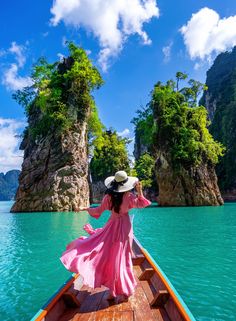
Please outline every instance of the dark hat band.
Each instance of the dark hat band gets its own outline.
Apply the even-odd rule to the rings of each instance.
[[[111,184],[111,188],[114,190],[118,190],[116,189],[120,186],[123,186],[128,180],[128,176],[126,179],[120,182],[118,182],[114,179],[110,184]]]

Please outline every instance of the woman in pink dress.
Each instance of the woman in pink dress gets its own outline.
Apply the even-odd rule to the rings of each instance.
[[[115,175],[107,178],[104,182],[107,188],[107,192],[102,201],[100,206],[95,208],[82,208],[77,211],[86,210],[93,217],[98,219],[105,210],[110,210],[111,214],[109,219],[103,228],[99,228],[94,230],[90,224],[85,224],[84,229],[91,235],[88,237],[81,237],[73,241],[67,245],[66,250],[62,255],[60,259],[66,268],[72,272],[80,273],[84,280],[84,284],[92,288],[104,286],[110,289],[110,294],[107,299],[112,299],[119,295],[123,295],[127,298],[133,294],[136,286],[137,285],[133,274],[131,253],[133,238],[133,230],[128,211],[133,208],[143,208],[150,205],[150,201],[143,196],[141,184],[136,177],[127,176],[126,172],[122,171],[118,171]],[[137,196],[129,191],[136,187]]]

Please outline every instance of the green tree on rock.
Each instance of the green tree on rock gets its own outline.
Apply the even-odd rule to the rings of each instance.
[[[142,183],[144,188],[155,188],[155,179],[154,174],[155,160],[153,156],[152,156],[148,153],[143,153],[135,163],[134,170],[135,170],[134,174],[137,175],[137,176]]]
[[[90,163],[90,169],[93,182],[103,181],[106,177],[110,175],[114,175],[115,172],[119,170],[125,170],[128,174],[130,169],[128,155],[126,147],[128,140],[124,138],[119,137],[116,131],[110,130],[105,130],[100,138],[99,142],[94,145],[93,156]]]
[[[33,71],[31,77],[33,81],[33,86],[25,88],[16,92],[13,96],[19,104],[23,105],[26,114],[29,120],[38,115],[37,119],[29,128],[30,132],[25,132],[33,138],[45,136],[48,132],[53,132],[56,134],[60,134],[73,127],[75,123],[82,122],[88,118],[91,114],[96,113],[96,107],[91,92],[102,85],[103,81],[97,69],[93,66],[86,53],[82,48],[78,48],[74,43],[70,42],[68,43],[69,57],[62,62],[48,63],[45,58],[40,58],[37,64],[33,67]]]

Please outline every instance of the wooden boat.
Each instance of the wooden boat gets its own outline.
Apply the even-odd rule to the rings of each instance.
[[[179,295],[161,269],[151,256],[141,245],[136,238],[134,239],[133,246],[133,267],[138,285],[134,294],[126,302],[121,296],[112,301],[107,300],[108,293],[108,289],[104,287],[98,288],[93,290],[84,285],[82,277],[78,274],[74,274],[38,312],[30,321],[110,321],[112,320],[117,321],[121,320],[126,321],[140,321],[194,321],[195,319]]]

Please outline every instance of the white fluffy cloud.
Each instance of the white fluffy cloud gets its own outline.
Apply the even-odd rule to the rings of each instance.
[[[10,49],[9,47],[9,52],[12,52],[10,53],[15,54],[17,62],[18,62],[19,67],[23,67],[25,63],[26,59],[25,55],[24,54],[25,49],[24,46],[17,45],[16,42],[12,42]]]
[[[104,71],[107,69],[108,62],[110,58],[116,56],[121,50],[124,43],[131,34],[138,34],[142,39],[144,44],[150,44],[151,42],[147,34],[143,29],[143,24],[150,21],[152,17],[159,17],[159,10],[156,3],[156,0],[66,0],[55,0],[51,10],[53,16],[51,20],[52,25],[56,26],[61,21],[76,28],[84,27],[88,31],[93,33],[98,38],[101,49],[99,56],[99,62]]]
[[[2,83],[10,90],[20,90],[25,87],[28,86],[32,85],[32,81],[30,77],[22,77],[18,75],[18,71],[19,69],[18,65],[14,63],[15,64],[11,64],[10,68],[5,71],[3,77]]]
[[[124,129],[122,132],[118,132],[117,134],[122,137],[128,137],[130,134],[130,130],[128,128]]]
[[[6,86],[8,90],[20,90],[24,87],[32,85],[32,81],[30,77],[25,77],[19,76],[19,69],[23,68],[25,64],[26,60],[26,58],[25,54],[26,48],[23,46],[16,44],[16,42],[12,42],[11,46],[6,52],[6,54],[13,54],[16,61],[15,63],[10,64],[10,66],[4,70],[2,78],[2,84]]]
[[[22,130],[25,126],[25,122],[12,119],[8,119],[0,118],[0,138],[1,136],[0,143],[0,172],[6,172],[12,169],[20,169],[23,159],[23,152],[19,150],[19,144],[21,140],[18,136],[20,128]]]
[[[197,13],[193,14],[191,18],[180,30],[183,36],[186,47],[191,59],[199,58],[201,60],[205,59],[210,60],[212,55],[230,49],[236,45],[236,15],[225,18],[220,18],[219,14],[215,11],[206,7],[198,11]]]

